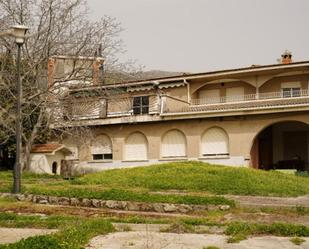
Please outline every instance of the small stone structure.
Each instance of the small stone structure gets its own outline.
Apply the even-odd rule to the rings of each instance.
[[[83,198],[65,197],[60,197],[39,195],[25,194],[21,194],[1,193],[0,197],[11,197],[15,198],[20,201],[29,201],[40,204],[62,205],[75,206],[89,207],[100,208],[105,208],[119,210],[134,211],[147,212],[170,213],[187,213],[199,211],[214,210],[226,210],[230,209],[230,205],[193,205],[183,204],[161,203],[150,203],[142,202],[126,201],[104,200]]]
[[[47,144],[41,144],[33,145],[30,156],[30,171],[41,174],[43,173],[50,174],[60,174],[61,172],[61,165],[63,161],[64,161],[66,156],[72,154],[72,153],[68,148],[61,144],[55,143],[49,143]]]

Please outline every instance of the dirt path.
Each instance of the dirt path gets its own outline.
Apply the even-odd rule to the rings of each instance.
[[[40,229],[20,228],[0,228],[0,244],[4,244],[13,243],[18,241],[24,238],[27,238],[32,236],[49,234],[58,231],[54,229]]]
[[[227,237],[223,235],[186,234],[161,233],[155,232],[119,232],[103,236],[99,236],[92,239],[86,249],[202,249],[208,246],[216,246],[222,249],[274,249],[278,248],[283,249],[309,249],[309,240],[307,237],[305,242],[301,245],[297,246],[290,242],[288,238],[269,236],[257,237],[253,237],[235,244],[228,244],[226,241]]]
[[[275,207],[288,208],[298,206],[309,208],[309,195],[302,196],[296,197],[278,197],[256,196],[250,196],[230,195],[222,195],[228,199],[236,201],[239,206],[246,207]],[[166,191],[164,192],[156,191],[154,192],[149,192],[153,194],[169,195],[167,194],[180,195],[202,195],[202,193],[187,192],[175,191]]]
[[[309,208],[309,195],[297,197],[273,197],[251,196],[241,196],[229,195],[225,195],[226,198],[236,201],[240,206],[250,207],[293,207],[297,206]]]

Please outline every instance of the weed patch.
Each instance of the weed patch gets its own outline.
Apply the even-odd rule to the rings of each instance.
[[[309,227],[308,227],[301,225],[296,225],[283,223],[263,224],[255,224],[238,222],[234,222],[229,224],[228,224],[226,229],[225,230],[225,234],[228,235],[234,236],[239,235],[247,236],[248,235],[263,235],[268,234],[266,235],[285,236],[301,236],[308,237],[309,235]]]
[[[160,229],[160,232],[175,233],[194,233],[195,231],[194,227],[193,226],[180,221],[175,221],[169,226],[165,228]]]
[[[290,239],[291,242],[296,245],[301,245],[304,241],[305,243],[305,240],[301,238],[297,237],[294,237]]]
[[[40,249],[44,248],[53,249],[77,249],[81,248],[93,237],[99,234],[105,234],[114,231],[114,229],[110,222],[100,219],[95,219],[97,220],[78,221],[68,226],[63,227],[60,231],[56,233],[51,235],[37,236],[24,239],[16,243],[12,244],[4,245],[0,245],[0,249]]]

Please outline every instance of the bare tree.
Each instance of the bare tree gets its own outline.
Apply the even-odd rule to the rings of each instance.
[[[0,0],[0,26],[3,31],[8,30],[12,25],[23,24],[30,27],[30,35],[23,47],[22,55],[22,73],[23,95],[22,105],[23,123],[23,131],[22,136],[26,160],[26,167],[29,167],[30,159],[30,151],[34,142],[43,142],[48,138],[51,116],[49,111],[51,96],[56,98],[63,97],[63,83],[71,82],[75,80],[82,82],[88,82],[87,75],[84,71],[85,67],[74,61],[70,71],[64,73],[50,84],[48,84],[47,74],[48,68],[48,59],[55,55],[70,55],[74,57],[85,56],[103,56],[105,60],[105,68],[119,68],[120,64],[116,56],[123,51],[123,44],[119,36],[122,29],[119,23],[113,18],[106,16],[97,21],[90,21],[86,0]],[[10,142],[15,133],[15,85],[15,56],[16,46],[13,40],[7,36],[1,36],[0,41],[0,99],[1,103],[0,110],[0,144]]]

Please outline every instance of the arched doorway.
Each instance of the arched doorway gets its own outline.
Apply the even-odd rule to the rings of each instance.
[[[57,174],[57,165],[58,167],[57,162],[53,162],[52,165],[52,172],[53,174]]]
[[[305,123],[297,121],[286,121],[273,124],[263,129],[254,139],[250,154],[251,154],[251,163],[254,168],[267,170],[272,169],[291,169],[304,170],[308,169],[309,154],[308,149],[309,151],[309,125]]]

